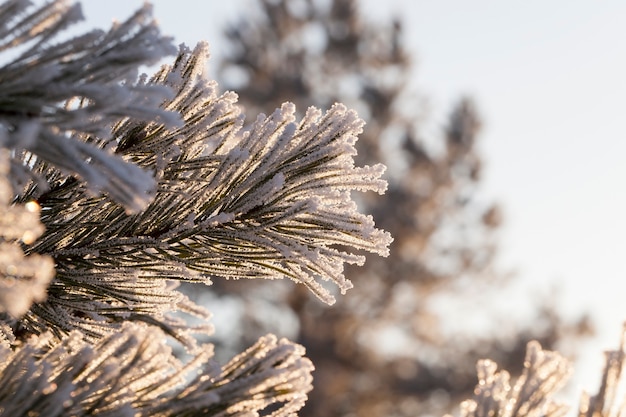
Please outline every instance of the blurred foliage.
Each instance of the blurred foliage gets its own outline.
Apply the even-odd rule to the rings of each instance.
[[[332,308],[325,307],[298,285],[287,290],[265,283],[241,291],[237,282],[216,282],[213,288],[222,297],[211,301],[231,300],[241,308],[242,331],[236,340],[216,340],[235,349],[267,330],[289,331],[285,323],[298,323],[295,336],[315,364],[315,388],[301,416],[404,416],[442,414],[471,393],[476,382],[475,362],[484,357],[492,358],[514,373],[520,373],[527,341],[538,340],[545,348],[552,348],[564,337],[578,337],[594,331],[586,316],[568,323],[555,311],[554,300],[527,301],[536,312],[526,325],[501,317],[493,318],[488,330],[473,332],[468,328],[462,334],[446,331],[450,320],[464,316],[463,307],[489,312],[489,304],[498,297],[510,297],[511,274],[493,266],[502,214],[498,206],[480,200],[480,186],[483,165],[477,144],[482,122],[472,99],[462,97],[453,108],[440,138],[424,138],[421,132],[425,111],[423,98],[409,88],[409,81],[415,74],[411,52],[405,47],[403,20],[366,22],[358,12],[359,3],[351,0],[260,0],[253,11],[227,28],[226,36],[230,52],[221,64],[218,76],[221,87],[236,90],[248,116],[271,111],[285,101],[292,101],[301,112],[309,106],[327,107],[338,101],[356,110],[368,122],[357,144],[359,164],[385,163],[388,167],[389,189],[386,196],[357,196],[366,213],[372,213],[378,225],[394,236],[390,258],[369,257],[364,268],[349,268],[346,273],[356,286]],[[436,306],[440,300],[447,302],[449,315]]]

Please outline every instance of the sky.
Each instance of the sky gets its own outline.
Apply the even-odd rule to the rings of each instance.
[[[364,16],[373,20],[399,14],[404,22],[406,42],[417,59],[413,88],[429,99],[430,124],[426,132],[438,134],[453,103],[462,95],[469,95],[476,101],[485,126],[479,144],[485,163],[483,194],[499,203],[505,215],[498,262],[518,273],[518,291],[554,294],[564,313],[573,316],[587,310],[595,318],[598,332],[576,363],[576,381],[582,388],[596,389],[604,349],[616,348],[625,316],[626,266],[623,247],[626,236],[626,142],[623,129],[626,94],[626,1],[529,0],[492,1],[484,0],[362,0]],[[199,39],[208,40],[215,58],[224,53],[220,42],[222,25],[246,12],[253,0],[205,1],[180,0],[174,1],[154,0],[155,14],[164,33],[174,36],[177,43],[195,44]],[[144,2],[140,0],[85,1],[83,7],[89,26],[107,27],[113,18],[123,19]]]

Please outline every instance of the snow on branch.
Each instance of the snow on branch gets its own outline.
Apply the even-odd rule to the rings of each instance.
[[[170,347],[162,341],[166,336],[157,328],[136,324],[125,324],[118,333],[111,334],[94,345],[87,342],[79,332],[73,332],[58,343],[49,334],[31,338],[28,342],[13,349],[5,345],[0,345],[0,410],[3,415],[80,416],[188,416],[197,415],[230,416],[255,415],[273,404],[278,406],[275,416],[287,416],[301,408],[311,388],[312,363],[302,356],[305,350],[300,346],[271,336],[263,337],[252,347],[222,368],[210,360],[213,354],[211,345],[204,346],[188,363],[182,363],[174,357]]]
[[[0,4],[0,81],[0,146],[14,150],[12,187],[18,192],[32,180],[31,187],[41,187],[46,183],[41,177],[64,174],[76,174],[89,185],[90,191],[104,191],[129,210],[136,211],[144,207],[152,196],[155,183],[151,174],[101,149],[101,141],[108,138],[112,124],[126,117],[143,120],[157,119],[172,125],[179,124],[176,114],[159,109],[159,104],[172,93],[158,85],[146,86],[137,82],[138,66],[154,64],[164,56],[177,52],[168,38],[162,37],[152,19],[150,6],[146,5],[124,22],[116,24],[107,32],[96,30],[65,40],[58,40],[61,31],[82,19],[81,6],[58,0],[34,7],[29,1],[9,0]]]

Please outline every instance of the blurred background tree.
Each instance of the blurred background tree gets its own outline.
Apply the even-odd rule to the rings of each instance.
[[[470,394],[476,382],[475,362],[488,356],[513,373],[520,371],[527,341],[535,338],[547,349],[553,349],[561,339],[587,335],[593,330],[586,316],[567,323],[547,300],[529,301],[535,312],[525,324],[495,316],[485,328],[460,330],[449,321],[473,312],[464,309],[489,311],[489,304],[498,297],[505,297],[512,276],[493,265],[501,216],[498,206],[480,200],[482,163],[476,141],[482,124],[472,99],[462,97],[454,107],[440,137],[426,139],[422,134],[424,99],[407,87],[415,73],[411,53],[404,47],[402,20],[377,23],[365,22],[358,13],[358,2],[351,0],[260,0],[249,14],[227,28],[225,33],[230,52],[221,63],[217,78],[222,88],[237,91],[248,115],[269,114],[284,101],[292,101],[302,113],[310,105],[326,108],[338,100],[355,109],[368,123],[357,144],[359,165],[383,161],[388,167],[389,190],[385,197],[359,196],[361,205],[395,238],[389,259],[369,257],[364,267],[347,270],[347,275],[356,285],[330,309],[309,295],[302,286],[278,286],[263,282],[240,289],[238,281],[216,281],[208,293],[199,294],[207,305],[222,304],[211,311],[232,311],[231,316],[215,319],[238,321],[212,342],[236,352],[267,331],[279,332],[305,345],[315,367],[315,388],[301,416],[388,416],[441,415]]]

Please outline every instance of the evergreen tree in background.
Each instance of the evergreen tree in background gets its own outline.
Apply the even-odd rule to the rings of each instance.
[[[350,0],[261,0],[249,16],[226,27],[227,52],[220,66],[220,84],[237,91],[241,102],[250,114],[267,111],[285,100],[292,100],[300,110],[312,105],[324,108],[340,101],[357,110],[367,123],[357,145],[359,162],[367,164],[383,160],[389,168],[389,188],[384,199],[364,197],[358,201],[394,239],[389,259],[368,259],[364,268],[348,268],[347,275],[359,283],[342,301],[330,309],[308,298],[305,292],[294,286],[291,292],[268,291],[264,283],[255,291],[242,289],[240,283],[220,283],[213,289],[222,291],[224,299],[243,298],[243,329],[239,341],[226,340],[236,348],[250,342],[250,336],[279,326],[258,313],[261,299],[300,325],[294,333],[316,365],[316,386],[302,416],[406,416],[443,413],[472,391],[475,383],[475,362],[482,357],[494,358],[518,374],[527,342],[534,338],[550,349],[564,336],[588,331],[586,319],[567,325],[549,304],[537,305],[538,315],[528,327],[508,321],[493,328],[491,332],[448,334],[444,317],[436,305],[445,302],[457,311],[478,306],[485,308],[489,298],[500,296],[489,287],[506,288],[507,276],[493,266],[500,215],[497,206],[481,202],[477,197],[481,176],[481,159],[476,146],[481,122],[471,99],[462,98],[452,111],[440,141],[424,141],[421,131],[423,100],[406,90],[414,74],[410,55],[403,43],[402,21],[368,23],[359,17],[358,2]]]
[[[386,191],[382,165],[355,166],[355,144],[364,122],[340,103],[323,112],[311,106],[299,117],[293,104],[283,103],[268,116],[262,114],[246,124],[233,93],[217,94],[217,85],[203,76],[207,45],[173,48],[171,40],[160,35],[147,5],[108,31],[96,30],[64,40],[60,32],[82,18],[79,6],[60,1],[36,5],[24,0],[0,2],[0,148],[0,417],[130,416],[252,416],[296,417],[311,389],[313,367],[302,346],[269,334],[257,338],[252,345],[222,365],[214,360],[213,346],[200,341],[212,332],[207,311],[176,288],[180,282],[198,286],[240,278],[290,279],[328,305],[353,286],[344,274],[343,266],[364,264],[363,252],[387,256],[391,235],[375,227],[372,217],[359,213],[351,191]],[[479,383],[472,398],[461,404],[462,417],[562,416],[565,409],[551,398],[570,373],[569,363],[560,354],[542,349],[538,342],[529,342],[521,376],[515,381],[488,359],[478,363]],[[620,405],[615,400],[624,358],[624,344],[609,354],[599,394],[583,396],[579,416],[617,416]],[[334,397],[353,394],[344,390],[345,368],[353,366],[346,355],[338,359],[331,355],[329,362],[346,361],[344,368],[338,368]],[[174,55],[173,63],[162,67],[151,77],[137,75],[138,66],[154,64],[167,55]],[[288,299],[295,306],[316,311],[297,289]],[[314,350],[325,345],[329,323],[319,323],[320,339]],[[358,338],[362,335],[345,323],[334,331]],[[462,104],[452,120],[466,121],[469,104]],[[366,286],[375,284],[369,272],[360,277],[351,272]],[[335,332],[356,356],[358,345]],[[368,415],[360,405],[342,415]],[[187,360],[173,353],[177,346],[185,347]],[[362,206],[376,208],[369,196],[359,201]],[[454,122],[448,136],[464,135]],[[371,314],[373,331],[377,331],[378,316]],[[322,374],[319,386],[334,383]],[[344,321],[347,314],[342,306],[337,316]],[[374,305],[361,304],[368,312]]]

